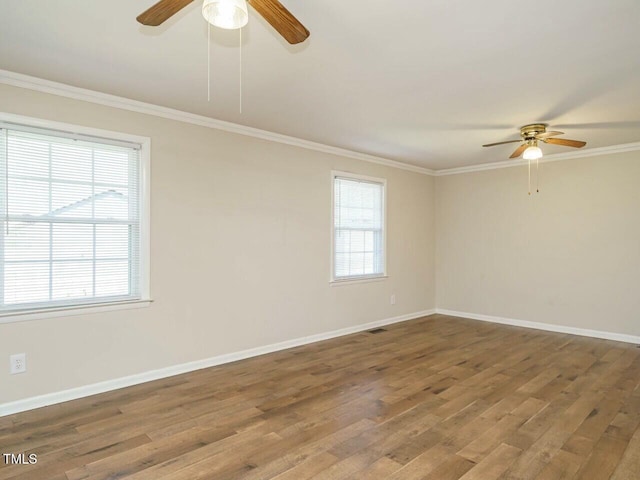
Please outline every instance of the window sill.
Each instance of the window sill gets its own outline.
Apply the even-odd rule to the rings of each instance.
[[[65,316],[83,315],[97,313],[120,310],[144,308],[149,306],[154,301],[150,299],[144,300],[137,300],[108,303],[80,305],[29,310],[0,313],[0,324],[20,322]]]
[[[381,275],[379,276],[372,276],[368,277],[356,278],[351,277],[343,280],[334,280],[330,281],[330,286],[332,287],[357,284],[375,282],[387,280],[388,276],[386,275]]]

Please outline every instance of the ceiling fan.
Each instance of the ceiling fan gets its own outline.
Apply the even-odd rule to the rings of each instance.
[[[553,138],[559,135],[563,135],[563,132],[555,131],[546,131],[548,124],[531,124],[520,127],[520,133],[521,139],[500,142],[482,145],[488,147],[510,143],[523,142],[512,154],[509,158],[516,158],[522,155],[525,160],[536,160],[542,157],[542,151],[538,146],[538,141],[550,144],[580,148],[586,145],[587,142],[567,139]]]
[[[212,25],[228,29],[240,28],[247,23],[248,17],[246,6],[247,2],[283,37],[291,44],[302,43],[309,35],[309,31],[277,0],[204,0],[202,11],[203,15]],[[160,0],[136,18],[139,23],[149,26],[157,26],[161,24],[192,2],[194,0]]]

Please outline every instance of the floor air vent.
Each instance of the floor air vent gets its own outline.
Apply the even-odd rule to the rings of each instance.
[[[378,328],[368,331],[368,333],[375,334],[377,334],[388,331],[384,328]]]

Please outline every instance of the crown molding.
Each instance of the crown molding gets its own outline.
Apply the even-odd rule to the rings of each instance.
[[[548,155],[539,160],[540,163],[546,163],[572,159],[606,155],[640,150],[640,142],[631,143],[586,149]],[[436,170],[433,176],[443,176],[490,170],[515,167],[525,165],[529,162],[522,159],[517,160],[510,160],[467,166],[445,169]]]
[[[319,143],[238,124],[135,100],[82,88],[10,71],[0,69],[0,84],[3,84],[106,106],[154,116],[256,138],[329,154],[368,162],[427,175],[434,175],[435,171],[430,169],[409,164],[395,160],[379,157],[342,148]]]
[[[503,161],[467,166],[436,170],[342,148],[319,143],[208,117],[148,103],[56,82],[40,78],[0,69],[0,83],[17,87],[130,111],[247,136],[329,154],[363,161],[432,176],[443,176],[521,166],[527,164],[526,160]],[[618,153],[640,150],[640,142],[630,143],[554,154],[543,157],[539,162],[542,163]]]

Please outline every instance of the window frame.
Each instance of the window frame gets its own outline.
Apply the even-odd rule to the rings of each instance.
[[[387,179],[348,172],[336,170],[331,170],[331,219],[330,228],[331,234],[330,245],[330,277],[329,282],[331,286],[345,285],[378,281],[388,278],[387,269]],[[382,273],[355,275],[344,277],[335,277],[335,251],[336,247],[335,234],[335,182],[336,178],[341,178],[378,184],[382,185],[382,252],[383,256],[382,263]]]
[[[139,197],[140,245],[139,284],[140,298],[105,301],[79,300],[74,303],[61,306],[47,306],[19,309],[0,313],[0,324],[47,318],[94,313],[115,310],[146,307],[152,302],[150,287],[150,155],[151,139],[148,137],[42,119],[13,114],[0,111],[0,122],[12,124],[22,127],[50,130],[53,135],[57,132],[67,136],[71,136],[100,138],[115,142],[123,142],[139,144]]]

